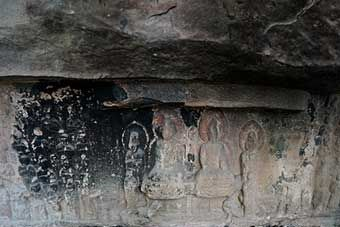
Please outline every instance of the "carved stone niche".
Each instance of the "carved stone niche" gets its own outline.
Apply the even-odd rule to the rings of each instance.
[[[312,118],[325,119],[321,112],[316,116],[311,111],[320,100],[308,104],[311,95],[303,91],[227,84],[171,83],[140,82],[136,83],[121,81],[114,83],[85,83],[65,81],[61,83],[36,83],[25,86],[12,84],[12,120],[0,116],[4,125],[14,125],[12,151],[3,148],[0,153],[0,169],[3,175],[0,179],[0,226],[5,223],[18,227],[20,222],[29,226],[38,223],[48,226],[61,224],[100,226],[207,226],[260,226],[266,223],[274,226],[278,223],[289,226],[323,226],[332,221],[328,217],[337,212],[340,199],[338,191],[340,187],[337,148],[338,123],[322,127]],[[338,102],[335,97],[327,113],[329,122],[339,122],[337,114]]]

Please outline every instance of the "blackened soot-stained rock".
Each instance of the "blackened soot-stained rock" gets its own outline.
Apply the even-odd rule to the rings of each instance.
[[[116,86],[100,86],[96,90],[87,85],[81,86],[77,85],[64,87],[60,84],[44,83],[24,92],[20,103],[24,111],[18,114],[17,118],[20,123],[16,127],[21,132],[21,136],[15,138],[13,146],[18,152],[20,164],[19,171],[29,189],[39,195],[53,196],[53,193],[69,192],[95,186],[100,178],[108,183],[112,175],[120,175],[125,171],[124,160],[125,155],[121,138],[124,129],[135,120],[141,122],[152,139],[151,124],[152,112],[148,109],[139,111],[127,110],[115,111],[102,109],[100,103],[106,98],[121,99],[121,93],[116,97]],[[107,90],[112,92],[102,92]]]

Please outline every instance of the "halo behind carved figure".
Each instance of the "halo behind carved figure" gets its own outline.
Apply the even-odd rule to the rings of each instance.
[[[215,124],[217,133],[217,140],[222,140],[226,133],[226,129],[228,125],[227,121],[225,117],[222,112],[207,110],[209,111],[204,111],[201,117],[199,124],[199,133],[200,137],[204,142],[208,142],[210,139],[210,131],[213,123]]]
[[[148,145],[149,141],[149,136],[145,127],[141,124],[135,121],[134,121],[128,125],[124,131],[122,135],[122,144],[123,146],[126,150],[130,148],[129,147],[130,136],[132,132],[137,132],[138,134],[139,143],[142,149],[146,149]]]
[[[245,152],[253,152],[253,151],[261,149],[264,143],[265,139],[265,133],[263,128],[256,121],[252,120],[250,120],[242,127],[240,132],[239,139],[240,148]]]

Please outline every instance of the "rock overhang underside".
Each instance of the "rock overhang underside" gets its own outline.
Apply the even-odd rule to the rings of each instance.
[[[0,66],[1,76],[51,77],[86,78],[90,79],[107,78],[143,78],[222,81],[240,83],[263,84],[323,91],[338,90],[339,80],[337,74],[339,67],[339,2],[335,0],[263,1],[258,0],[252,1],[218,0],[211,1],[195,0],[182,1],[178,0],[93,1],[69,0],[52,1],[44,0],[19,0],[9,1],[3,0],[0,15]]]

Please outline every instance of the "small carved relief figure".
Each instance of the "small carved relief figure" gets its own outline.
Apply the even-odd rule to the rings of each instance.
[[[184,145],[180,143],[179,134],[180,123],[178,115],[174,112],[166,111],[167,112],[156,113],[153,123],[154,129],[157,139],[155,146],[156,160],[155,165],[143,182],[142,190],[150,199],[178,199],[184,197],[185,193],[185,189],[183,181],[183,174],[184,170],[183,163],[185,151]]]
[[[262,128],[256,121],[252,120],[248,122],[241,128],[240,137],[240,146],[243,152],[253,153],[254,151],[258,150],[263,146],[264,140],[264,132]]]
[[[197,181],[196,188],[196,194],[200,197],[210,198],[225,197],[230,195],[234,190],[233,184],[234,182],[234,177],[230,171],[229,167],[228,158],[230,158],[230,152],[222,141],[224,126],[225,128],[225,120],[223,115],[217,112],[207,111],[202,116],[199,127],[200,137],[205,143],[201,145],[200,152],[200,157],[201,169],[197,175],[196,180]]]
[[[126,150],[125,161],[125,169],[124,188],[127,205],[127,209],[140,207],[145,205],[145,200],[140,188],[142,183],[142,179],[144,172],[144,159],[145,149],[148,143],[148,135],[146,129],[140,124],[136,122],[132,122],[127,128],[124,132],[122,137],[122,141],[124,146]]]

